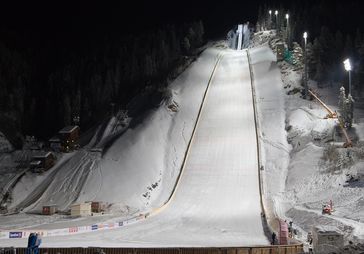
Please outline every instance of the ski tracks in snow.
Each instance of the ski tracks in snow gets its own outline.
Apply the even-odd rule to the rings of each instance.
[[[79,150],[70,159],[66,161],[44,179],[42,183],[20,203],[16,207],[17,210],[25,209],[29,211],[39,211],[41,205],[57,204],[59,210],[62,211],[67,210],[71,204],[77,200],[87,179],[89,174],[98,164],[94,162],[98,161],[92,154],[85,150]]]

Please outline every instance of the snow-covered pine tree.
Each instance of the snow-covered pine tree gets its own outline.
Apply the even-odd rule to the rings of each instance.
[[[353,121],[353,117],[354,101],[351,95],[349,94],[345,102],[346,114],[346,119],[345,124],[346,122],[346,127],[351,128],[352,126]]]
[[[338,105],[338,106],[339,113],[342,117],[344,113],[345,115],[344,108],[344,104],[346,99],[345,90],[345,89],[342,85],[340,88],[339,98]]]
[[[297,42],[294,42],[293,45],[293,50],[292,61],[295,66],[300,69],[301,68],[303,68],[303,61],[304,59],[303,50]]]

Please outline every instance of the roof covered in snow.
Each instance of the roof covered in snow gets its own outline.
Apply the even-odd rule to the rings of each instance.
[[[80,127],[76,125],[74,126],[67,126],[60,130],[59,133],[70,133],[74,131],[78,128]]]
[[[315,227],[315,230],[319,233],[325,233],[336,234],[340,234],[340,230],[337,227],[333,226],[323,225],[319,225]]]
[[[33,158],[45,158],[53,154],[50,152],[44,152],[46,153],[41,153],[33,156]]]
[[[37,160],[33,161],[29,164],[35,166],[42,164],[41,163],[41,161],[40,160]]]
[[[60,142],[61,141],[59,137],[58,136],[54,136],[48,140],[50,141],[48,142]]]

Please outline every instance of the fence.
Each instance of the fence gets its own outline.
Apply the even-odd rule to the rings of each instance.
[[[249,247],[234,247],[212,248],[40,248],[40,254],[293,254],[304,253],[303,248],[303,244],[299,245],[281,245],[271,246]],[[13,249],[9,248],[7,252],[0,252],[0,254],[26,254],[26,248],[19,248]]]

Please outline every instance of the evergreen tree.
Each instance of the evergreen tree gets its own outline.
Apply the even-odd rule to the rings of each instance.
[[[150,54],[146,54],[145,57],[145,62],[144,67],[145,65],[144,75],[148,78],[152,78],[155,74],[156,73],[155,64]]]
[[[354,101],[351,95],[349,94],[345,102],[346,113],[346,117],[345,121],[346,125],[347,128],[351,128],[353,123],[353,119]]]
[[[340,87],[339,99],[338,104],[338,110],[340,115],[343,116],[345,115],[344,102],[345,104],[346,97],[345,93],[345,89],[342,85],[342,87]]]
[[[203,42],[204,30],[203,24],[201,20],[200,21],[195,23],[194,25],[194,29],[193,30],[195,31],[196,41],[196,45],[197,47],[201,46]]]
[[[359,28],[357,28],[355,37],[354,44],[356,51],[358,52],[362,45],[362,40],[361,33]]]
[[[342,58],[341,52],[343,52],[344,45],[343,40],[344,42],[343,36],[340,30],[338,30],[337,32],[336,30],[335,37],[335,50],[337,57],[336,59],[338,60]]]
[[[322,49],[321,44],[318,38],[317,37],[314,41],[314,43],[312,49],[312,59],[313,57],[312,65],[308,67],[311,71],[312,69],[312,74],[315,80],[322,80],[323,72],[322,74],[323,68],[321,62]]]
[[[323,70],[323,77],[327,77],[328,75],[327,71],[331,66],[334,63],[335,55],[334,39],[329,29],[325,26],[321,27],[321,32],[319,38],[320,46],[321,44],[320,58]]]
[[[190,49],[191,45],[190,47],[190,42],[188,38],[189,37],[184,37],[182,43],[182,47],[184,51],[185,54],[189,54]]]
[[[316,71],[314,79],[320,83],[324,80],[324,70],[325,72],[324,66],[321,61],[321,58],[319,58],[316,65]]]
[[[187,36],[189,40],[190,46],[191,47],[194,49],[196,46],[197,45],[196,34],[192,27],[189,27],[188,31]]]
[[[71,114],[72,116],[71,102],[70,98],[68,94],[65,94],[63,104],[63,110],[64,108],[63,115],[64,125],[67,126],[67,125],[71,125]]]

